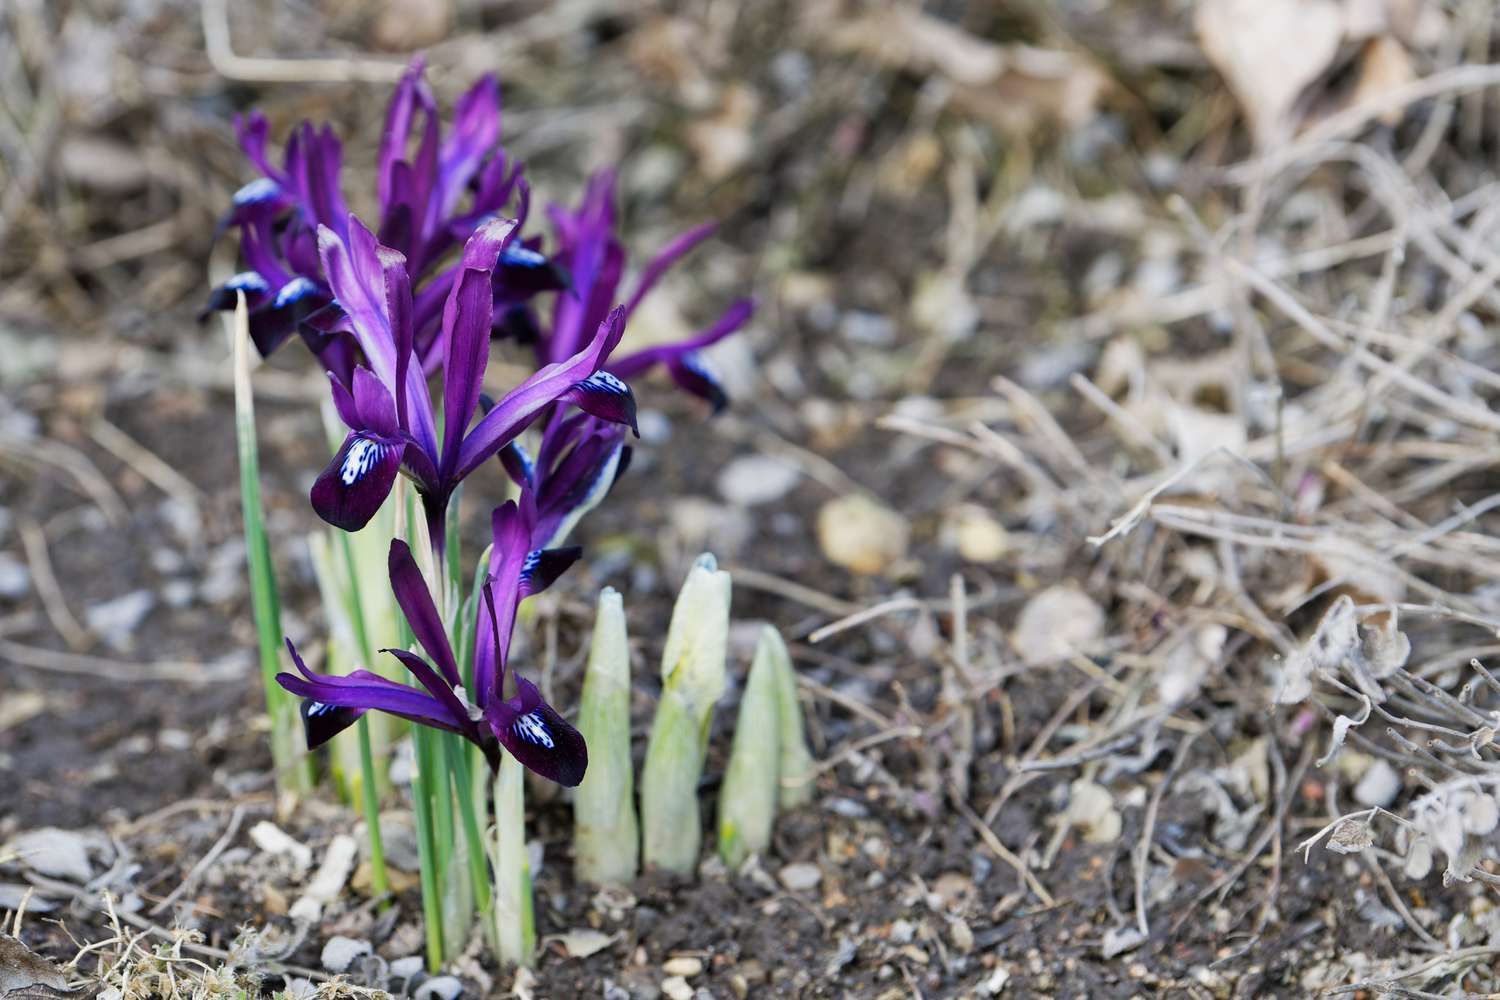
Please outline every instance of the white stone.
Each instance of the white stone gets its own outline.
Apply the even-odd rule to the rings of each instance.
[[[1365,772],[1356,785],[1353,793],[1356,802],[1365,807],[1388,807],[1395,800],[1401,788],[1400,774],[1384,759],[1376,759]]]
[[[368,941],[337,935],[327,941],[321,953],[321,962],[324,968],[336,974],[346,972],[357,958],[371,953],[372,947]]]
[[[288,855],[300,871],[310,867],[312,860],[312,852],[310,848],[296,840],[269,821],[261,821],[251,828],[250,835],[253,843],[263,852],[274,855]]]
[[[671,958],[662,965],[663,971],[672,976],[690,978],[700,975],[703,970],[703,963],[700,958],[689,956]]]
[[[416,990],[415,1000],[454,1000],[461,995],[463,988],[462,983],[457,977],[449,975],[435,977],[426,981]]]
[[[822,878],[822,872],[815,864],[803,862],[786,865],[779,871],[778,876],[783,886],[790,891],[803,891],[812,889],[820,883]]]
[[[732,460],[720,470],[716,483],[718,491],[725,500],[736,505],[747,507],[773,503],[783,498],[795,487],[801,476],[800,469],[787,462],[767,455],[749,455]]]
[[[0,553],[0,598],[14,600],[24,597],[30,590],[30,572],[25,564],[8,555]]]

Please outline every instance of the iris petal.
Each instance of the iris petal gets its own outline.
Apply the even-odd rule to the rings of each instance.
[[[364,527],[379,509],[390,492],[400,468],[404,445],[398,440],[382,438],[371,433],[357,431],[350,434],[327,468],[319,475],[312,488],[310,496],[314,510],[327,522],[346,531],[356,531]]]
[[[582,410],[601,419],[630,426],[639,436],[636,420],[636,400],[630,388],[623,380],[607,371],[600,370],[572,386],[561,398],[574,402]]]
[[[580,558],[582,551],[581,547],[576,545],[556,548],[538,549],[529,553],[521,569],[520,592],[522,598],[543,592]]]
[[[518,694],[511,699],[495,702],[486,714],[491,728],[501,745],[524,766],[546,779],[567,787],[577,786],[583,780],[587,767],[587,747],[583,735],[544,701],[535,685],[524,679],[516,678]]]
[[[709,403],[713,413],[718,414],[727,407],[729,400],[720,380],[699,352],[690,351],[668,361],[667,366],[670,376],[682,388]]]
[[[311,750],[317,748],[354,724],[369,709],[334,705],[309,698],[303,698],[299,711],[303,723],[307,749]]]

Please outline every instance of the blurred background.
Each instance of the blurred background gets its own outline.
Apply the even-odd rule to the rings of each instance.
[[[870,989],[959,989],[1012,967],[1025,995],[1126,996],[1134,986],[1093,924],[1130,923],[1129,852],[1142,831],[1149,761],[1100,774],[1101,812],[1056,819],[1083,795],[1063,767],[1014,780],[1054,734],[1087,749],[1141,727],[1140,700],[1187,712],[1164,733],[1204,733],[1186,760],[1225,793],[1166,797],[1170,876],[1153,900],[1190,901],[1273,839],[1247,836],[1273,815],[1276,854],[1242,904],[1205,904],[1178,944],[1153,946],[1145,969],[1228,997],[1290,987],[1306,920],[1343,908],[1349,876],[1332,862],[1280,875],[1300,815],[1316,830],[1334,804],[1297,756],[1322,717],[1270,718],[1275,667],[1332,589],[1386,602],[1417,597],[1489,614],[1490,549],[1479,526],[1401,547],[1390,540],[1490,494],[1496,244],[1494,5],[1482,0],[990,1],[2,0],[0,26],[0,838],[37,826],[112,828],[181,801],[266,794],[266,753],[238,507],[228,355],[222,326],[197,319],[212,281],[235,269],[236,247],[214,233],[233,191],[256,175],[234,143],[232,115],[262,109],[276,149],[299,120],[329,121],[345,140],[345,194],[356,213],[374,208],[374,156],[388,93],[409,56],[423,51],[442,108],[482,72],[501,78],[504,147],[526,163],[535,206],[574,201],[592,170],[619,167],[624,241],[636,265],[689,225],[720,219],[718,234],[676,268],[632,321],[629,339],[676,340],[746,293],[760,302],[750,329],[712,350],[734,404],[713,421],[664,381],[638,385],[643,439],[627,479],[580,530],[588,556],[544,614],[559,653],[558,687],[575,695],[593,593],[607,583],[624,591],[645,664],[654,663],[674,591],[693,555],[708,548],[735,572],[735,618],[782,627],[808,676],[826,797],[783,836],[786,856],[852,866],[824,883],[817,913],[712,895],[662,896],[641,941],[717,948],[762,920],[740,959],[791,969],[788,990],[842,975]],[[296,343],[255,373],[266,489],[288,631],[300,641],[321,627],[304,537],[317,526],[305,492],[329,453],[316,410],[326,384]],[[1241,542],[1260,528],[1177,513],[1102,549],[1090,544],[1168,475],[1187,502],[1327,529],[1300,548]],[[1358,949],[1389,958],[1444,920],[1366,872],[1360,890],[1395,924],[1346,900]],[[1064,907],[1039,923],[998,845],[1036,860]],[[1494,641],[1433,629],[1425,652],[1450,668]],[[1446,352],[1441,364],[1402,338],[1414,330]],[[874,606],[873,624],[816,631]]]

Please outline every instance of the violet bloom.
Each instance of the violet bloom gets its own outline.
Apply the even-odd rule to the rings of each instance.
[[[487,611],[476,638],[487,673],[481,677],[477,661],[473,691],[464,688],[456,659],[427,585],[405,542],[393,539],[388,559],[392,591],[426,657],[402,649],[381,650],[398,658],[421,685],[419,689],[362,669],[345,676],[319,674],[309,670],[289,639],[286,645],[299,674],[281,673],[276,678],[283,688],[304,699],[302,710],[309,750],[318,746],[355,723],[367,710],[383,711],[417,723],[459,734],[481,748],[493,770],[499,767],[501,749],[543,777],[569,787],[579,785],[587,768],[587,750],[583,736],[544,701],[535,685],[508,669],[508,652],[519,601],[544,589],[577,558],[577,550],[529,551],[526,545],[528,528],[514,500],[494,512],[497,574],[491,576],[484,589]]]
[[[613,305],[621,301],[620,289],[625,253],[616,236],[615,177],[611,170],[591,177],[577,211],[553,205],[548,209],[559,242],[552,259],[571,276],[571,292],[557,295],[549,330],[540,330],[530,306],[515,306],[497,319],[500,330],[534,342],[539,364],[551,363],[574,354]],[[720,382],[703,358],[702,350],[740,329],[754,312],[752,299],[736,301],[715,323],[697,335],[679,343],[648,348],[610,362],[606,370],[626,380],[660,364],[680,387],[709,402],[716,413],[728,403]],[[636,307],[677,260],[712,234],[716,225],[703,224],[675,238],[646,265],[637,285],[623,304],[622,322],[628,322]]]
[[[493,297],[492,272],[517,231],[515,221],[492,219],[481,224],[467,241],[442,312],[443,430],[441,443],[423,369],[416,361],[412,291],[404,254],[384,245],[353,216],[348,217],[346,240],[328,227],[319,228],[318,241],[323,268],[343,314],[339,325],[352,335],[369,367],[354,368],[348,389],[338,377],[330,378],[334,402],[350,433],[311,490],[312,505],[324,520],[346,530],[358,530],[371,519],[389,494],[399,471],[409,475],[422,498],[435,545],[441,548],[445,510],[455,488],[468,475],[521,434],[534,419],[553,404],[570,402],[601,419],[634,426],[635,400],[627,384],[601,369],[622,333],[621,310],[612,310],[575,354],[541,369],[507,394],[470,429],[488,360]]]
[[[379,240],[404,255],[413,284],[426,284],[417,292],[413,320],[417,350],[429,372],[437,357],[437,336],[443,301],[460,272],[455,265],[427,278],[440,257],[466,240],[481,223],[518,197],[517,215],[525,220],[526,187],[519,167],[498,144],[500,129],[499,88],[493,76],[482,77],[456,103],[452,130],[444,137],[438,121],[436,103],[424,79],[420,57],[410,65],[391,97],[378,157]],[[354,360],[353,345],[320,317],[335,295],[320,266],[317,232],[324,225],[346,241],[348,212],[340,186],[343,147],[329,126],[318,130],[305,121],[287,140],[282,166],[274,165],[267,151],[268,123],[258,111],[235,121],[240,147],[263,175],[238,190],[224,224],[238,226],[246,269],[213,291],[207,309],[234,309],[237,292],[246,294],[252,338],[261,354],[268,355],[298,331],[316,355],[347,383]],[[519,241],[507,246],[493,275],[497,300],[516,304],[538,291],[561,288],[565,277],[531,245]]]
[[[581,413],[554,418],[543,432],[535,460],[519,441],[510,442],[499,454],[508,475],[524,493],[535,497],[537,512],[533,545],[547,549],[562,544],[584,515],[600,503],[629,466],[632,450],[625,443],[624,426]]]

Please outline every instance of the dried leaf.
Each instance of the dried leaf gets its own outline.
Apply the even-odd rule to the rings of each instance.
[[[1342,854],[1352,854],[1359,853],[1373,845],[1374,839],[1367,822],[1346,818],[1338,823],[1330,834],[1326,843],[1327,849]]]
[[[1302,92],[1330,66],[1342,41],[1344,20],[1339,5],[1331,0],[1207,0],[1196,8],[1195,25],[1204,53],[1222,75],[1245,112],[1258,145],[1266,146],[1290,131],[1293,108]]]
[[[7,934],[0,934],[0,997],[13,995],[20,996],[22,991],[33,990],[39,987],[51,990],[66,990],[67,978],[50,962],[35,954],[18,939]]]
[[[587,958],[607,948],[618,938],[618,934],[605,934],[599,931],[585,928],[570,930],[564,933],[548,936],[547,941],[555,941],[561,944],[567,957],[576,959]]]

